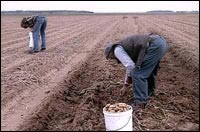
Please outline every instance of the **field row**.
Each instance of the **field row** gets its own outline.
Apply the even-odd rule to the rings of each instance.
[[[112,61],[110,62],[105,59],[104,52],[105,45],[109,42],[115,42],[129,35],[147,33],[151,31],[155,31],[161,33],[167,40],[170,45],[170,50],[161,62],[161,68],[158,74],[158,87],[155,97],[153,97],[145,110],[139,115],[133,115],[134,119],[134,130],[197,130],[199,121],[198,116],[198,74],[199,36],[197,15],[180,16],[138,15],[127,15],[127,18],[121,15],[91,15],[77,15],[73,16],[48,16],[47,37],[47,51],[34,54],[28,54],[28,31],[24,30],[19,27],[20,16],[2,16],[2,24],[1,63],[1,82],[2,90],[1,94],[2,112],[1,121],[2,119],[1,129],[4,130],[63,130],[105,130],[104,121],[102,110],[107,103],[122,102],[129,102],[133,100],[132,87],[127,88],[126,96],[119,96],[119,91],[123,86],[123,82],[125,71],[124,67]],[[191,18],[183,23],[182,19]],[[11,123],[14,119],[16,123]],[[62,24],[58,23],[58,19]]]

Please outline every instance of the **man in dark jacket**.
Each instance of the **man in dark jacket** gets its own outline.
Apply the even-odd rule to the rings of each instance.
[[[45,29],[46,31],[47,22],[46,18],[43,16],[30,16],[28,17],[24,17],[21,22],[21,27],[24,28],[30,28],[32,29],[33,39],[34,44],[34,48],[30,50],[30,53],[37,52],[39,52],[39,42],[40,36],[41,34],[42,43],[41,47],[41,51],[46,50],[46,36]]]
[[[134,111],[138,110],[140,108],[144,108],[147,103],[148,98],[153,95],[154,95],[155,89],[155,81],[160,61],[168,50],[168,45],[165,39],[162,37],[158,35],[154,34],[145,34],[143,35],[137,35],[129,36],[126,38],[116,43],[112,44],[108,44],[105,50],[106,59],[110,58],[111,59],[116,59],[117,61],[122,63],[126,68],[126,72],[124,84],[127,85],[133,83],[134,92],[134,100],[132,106]]]

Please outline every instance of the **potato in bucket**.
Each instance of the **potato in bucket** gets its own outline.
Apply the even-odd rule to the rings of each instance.
[[[132,108],[131,106],[126,104],[127,103],[117,103],[113,104],[107,104],[103,109],[104,116],[105,120],[105,123],[106,131],[132,131],[133,126],[132,125]]]

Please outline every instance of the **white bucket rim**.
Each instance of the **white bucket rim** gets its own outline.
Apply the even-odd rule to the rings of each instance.
[[[103,111],[103,112],[105,115],[112,116],[116,116],[127,115],[128,113],[132,113],[133,111],[132,107],[129,105],[128,105],[130,108],[130,110],[122,112],[114,112],[116,113],[106,111],[104,106]]]

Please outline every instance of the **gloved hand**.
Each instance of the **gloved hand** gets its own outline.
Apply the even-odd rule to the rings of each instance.
[[[126,74],[124,82],[125,86],[130,86],[128,85],[132,84],[132,77],[127,75]]]

